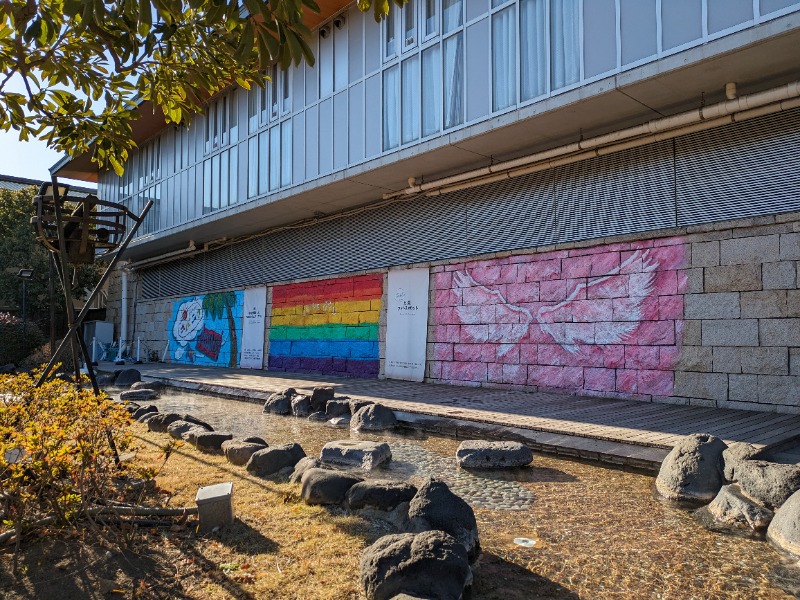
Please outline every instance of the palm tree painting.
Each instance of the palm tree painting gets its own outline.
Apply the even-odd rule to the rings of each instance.
[[[236,332],[236,326],[233,314],[233,309],[236,304],[236,295],[234,291],[213,293],[205,295],[202,301],[202,307],[206,315],[210,316],[214,320],[221,318],[226,312],[231,339],[231,346],[229,367],[234,369],[237,365],[238,347]]]

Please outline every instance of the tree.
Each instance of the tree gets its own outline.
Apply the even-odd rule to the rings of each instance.
[[[33,198],[36,193],[36,188],[32,186],[18,191],[0,189],[0,266],[0,307],[9,308],[21,306],[21,285],[16,273],[21,268],[33,268],[33,278],[27,283],[27,317],[32,320],[47,321],[49,304],[48,291],[49,272],[48,263],[48,253],[35,237],[30,221],[34,213]],[[85,265],[78,267],[76,275],[73,279],[76,291],[75,297],[84,297],[83,288],[93,288],[99,277],[99,267],[95,265]],[[63,293],[56,277],[55,301],[57,311],[63,315]]]
[[[264,85],[267,67],[276,61],[285,68],[304,59],[313,64],[313,54],[307,42],[310,31],[303,23],[304,10],[319,11],[314,0],[88,0],[0,0],[0,130],[18,130],[21,141],[40,136],[54,149],[72,155],[92,151],[93,160],[102,168],[111,167],[120,175],[133,145],[130,122],[137,117],[139,101],[149,101],[163,110],[168,122],[181,123],[185,117],[201,109],[204,101],[223,88],[235,83],[249,90],[252,84]],[[372,9],[377,21],[389,12],[389,0],[358,0],[360,10]],[[399,7],[407,0],[393,0]]]
[[[203,299],[202,306],[205,313],[211,316],[215,320],[221,318],[224,311],[227,316],[229,330],[231,338],[231,348],[229,364],[230,369],[237,367],[238,351],[238,344],[236,334],[236,323],[233,314],[233,309],[236,303],[236,296],[233,291],[206,294]]]

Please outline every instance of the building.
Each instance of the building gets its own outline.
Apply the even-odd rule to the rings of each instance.
[[[422,378],[431,382],[551,390],[665,402],[800,412],[800,293],[797,276],[800,233],[800,1],[767,0],[412,0],[380,26],[352,5],[328,6],[313,36],[317,65],[272,71],[272,84],[252,91],[232,88],[210,100],[206,112],[183,127],[166,126],[158,114],[146,114],[133,126],[139,150],[121,178],[95,170],[86,156],[63,160],[51,169],[58,176],[97,181],[100,196],[140,210],[148,198],[156,203],[126,256],[129,261],[112,288],[109,311],[126,339],[140,339],[172,361],[376,377]]]

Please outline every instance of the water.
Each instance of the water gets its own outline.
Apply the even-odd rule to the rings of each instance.
[[[497,574],[476,578],[476,598],[555,598],[661,598],[665,599],[790,598],[800,590],[797,568],[763,541],[709,531],[693,519],[690,512],[665,506],[654,497],[650,476],[536,454],[532,467],[507,471],[469,472],[457,468],[454,456],[459,440],[415,433],[357,436],[361,439],[388,441],[394,458],[386,468],[360,475],[418,481],[431,474],[447,481],[453,491],[466,500],[476,512],[484,555],[479,572]],[[325,442],[351,437],[349,429],[335,429],[303,419],[262,414],[260,404],[183,393],[166,395],[155,403],[162,412],[189,413],[238,438],[257,435],[274,444],[297,441],[309,456],[317,455]]]

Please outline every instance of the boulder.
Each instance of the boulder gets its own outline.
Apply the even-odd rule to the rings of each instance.
[[[287,415],[291,413],[291,400],[296,394],[295,388],[288,388],[280,392],[272,394],[266,401],[263,408],[263,412],[281,415]]]
[[[113,384],[120,387],[129,387],[134,384],[141,381],[141,373],[136,369],[131,368],[120,370],[116,376]]]
[[[182,439],[186,441],[191,444],[196,446],[196,438],[199,434],[208,432],[207,429],[200,425],[193,424],[193,426],[187,430],[182,434]]]
[[[759,505],[743,494],[736,484],[722,486],[720,491],[711,503],[699,511],[706,511],[716,522],[730,526],[750,529],[754,531],[762,531],[766,529],[773,516],[772,511]]]
[[[344,500],[349,489],[363,479],[343,472],[317,468],[310,468],[305,470],[301,478],[301,495],[304,501],[308,504],[324,505],[341,504]]]
[[[227,440],[222,443],[221,448],[227,460],[232,464],[238,466],[245,466],[254,452],[265,449],[267,446],[262,444],[250,443],[238,440]]]
[[[350,412],[353,416],[357,411],[365,406],[368,406],[375,403],[371,400],[361,399],[349,399],[350,408]]]
[[[327,418],[330,419],[342,416],[350,416],[350,404],[348,400],[334,399],[327,402],[326,405],[325,410]]]
[[[350,425],[351,429],[358,431],[379,431],[395,428],[397,421],[394,412],[390,409],[380,404],[373,403],[361,407],[353,415]]]
[[[735,472],[737,465],[754,457],[760,450],[745,442],[735,442],[722,452],[723,468],[723,473],[726,481],[732,482],[736,481]]]
[[[158,413],[158,408],[154,405],[148,405],[144,406],[140,406],[132,415],[132,418],[138,420],[144,415],[150,413]]]
[[[308,416],[308,420],[314,422],[323,422],[327,421],[327,417],[325,411],[317,411],[312,413]]]
[[[350,440],[340,440],[327,443],[322,448],[320,458],[324,463],[353,467],[357,467],[368,470],[374,469],[384,462],[391,460],[391,451],[388,444],[381,442]]]
[[[351,419],[349,415],[336,417],[326,421],[326,426],[332,428],[341,429],[345,429],[349,428]]]
[[[533,458],[532,450],[520,442],[498,441],[494,442],[477,440],[466,440],[460,444],[456,452],[457,465],[464,468],[485,469],[498,469],[520,467],[527,465],[532,462]]]
[[[245,438],[241,441],[251,443],[260,444],[266,447],[269,444],[263,438],[256,436],[250,436]]]
[[[135,402],[127,401],[123,402],[123,406],[126,411],[132,416],[140,407],[140,405]]]
[[[162,433],[167,432],[167,429],[170,424],[176,421],[181,420],[181,416],[175,413],[157,413],[147,421],[148,428],[152,431]]]
[[[292,473],[289,478],[289,483],[300,483],[303,475],[306,470],[313,468],[324,468],[321,462],[318,458],[310,457],[304,457],[297,462]]]
[[[409,502],[417,492],[417,488],[406,482],[387,480],[368,480],[356,484],[348,490],[346,498],[347,506],[352,510],[358,510],[366,508],[372,508],[385,511],[390,511],[403,502]]]
[[[735,479],[744,493],[769,508],[776,508],[780,506],[795,492],[800,489],[800,465],[790,464],[782,464],[759,460],[746,460],[740,462],[735,469]]]
[[[148,401],[158,399],[158,393],[152,390],[146,389],[140,389],[136,390],[129,390],[121,392],[119,396],[120,401]]]
[[[180,416],[182,420],[204,427],[207,431],[214,431],[214,428],[208,423],[188,414],[184,414]]]
[[[472,574],[467,554],[462,545],[444,531],[427,531],[417,534],[395,534],[382,537],[363,551],[359,564],[361,584],[367,600],[388,600],[404,594],[410,597],[443,600],[458,600],[465,596],[465,589],[472,584]]]
[[[727,447],[723,441],[709,434],[693,434],[684,437],[672,450],[663,461],[655,483],[657,492],[668,500],[706,503],[711,501],[718,493],[724,482],[722,463],[722,453]]]
[[[314,411],[325,411],[326,403],[334,398],[334,388],[330,387],[314,387],[310,399],[311,404]]]
[[[207,451],[212,451],[221,450],[222,443],[233,438],[232,433],[203,431],[195,434],[194,437],[194,445],[198,450]],[[196,431],[196,429],[192,429],[192,431]]]
[[[313,411],[310,400],[310,396],[306,395],[295,395],[291,401],[291,412],[294,416],[301,417],[308,417]]]
[[[246,465],[247,471],[256,475],[264,477],[273,476],[283,469],[290,467],[294,468],[299,461],[306,456],[299,444],[295,443],[290,443],[285,445],[270,447],[265,449],[259,450],[252,454]]]
[[[193,423],[182,420],[172,421],[167,428],[167,433],[175,439],[182,440],[185,433],[191,429],[196,428],[200,428],[207,432],[204,428]]]
[[[165,388],[165,384],[159,381],[139,381],[132,384],[130,390],[136,390],[145,389],[152,390],[160,394]]]
[[[470,562],[474,562],[480,554],[480,546],[476,519],[472,508],[461,498],[453,493],[443,481],[432,478],[428,478],[410,502],[408,515],[409,519],[409,532],[416,533],[431,530],[441,530],[453,536],[459,543],[463,545],[469,557]]]
[[[137,421],[141,423],[146,424],[153,418],[157,415],[160,414],[157,410],[153,412],[148,412],[143,414],[136,419]]]
[[[796,556],[800,557],[800,491],[793,493],[775,513],[774,517],[769,526],[767,532],[767,539],[780,549]]]

